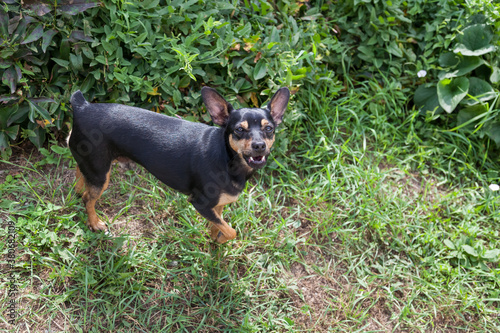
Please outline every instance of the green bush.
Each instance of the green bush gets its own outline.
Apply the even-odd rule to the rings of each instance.
[[[342,59],[345,64],[345,74],[356,72],[358,80],[375,77],[380,73],[386,76],[392,76],[399,79],[402,85],[414,85],[418,82],[416,73],[423,69],[431,68],[435,65],[440,54],[449,47],[451,40],[458,30],[459,21],[464,14],[465,8],[460,5],[463,1],[433,0],[411,0],[407,1],[397,0],[391,1],[349,0],[347,1],[336,1],[324,14],[334,25],[334,33],[347,50]]]
[[[344,65],[339,74],[350,75],[356,83],[371,78],[377,79],[380,84],[397,80],[401,88],[412,87],[415,92],[414,104],[428,120],[437,119],[445,120],[440,125],[446,130],[463,131],[475,141],[490,140],[500,147],[499,83],[500,77],[498,45],[500,47],[500,5],[484,1],[438,0],[386,1],[353,0],[349,1],[337,1],[323,13],[333,23],[334,32],[346,51],[341,59]],[[443,110],[457,113],[450,116],[441,114]]]
[[[210,121],[202,106],[199,92],[202,85],[216,86],[228,95],[237,96],[237,104],[244,106],[257,106],[263,104],[275,87],[285,85],[301,95],[304,86],[316,86],[325,81],[334,95],[339,92],[337,78],[344,82],[344,90],[364,85],[370,80],[402,90],[436,89],[440,71],[452,73],[456,65],[448,54],[456,48],[459,37],[473,14],[482,14],[484,24],[493,26],[490,45],[498,46],[498,5],[479,2],[477,6],[468,7],[460,0],[408,0],[380,1],[364,0],[301,2],[284,0],[273,2],[258,0],[231,1],[203,0],[148,0],[138,3],[119,0],[108,0],[101,3],[68,4],[64,1],[46,2],[31,2],[22,6],[13,0],[7,0],[0,10],[0,67],[4,70],[0,87],[0,149],[4,154],[10,154],[10,144],[27,138],[40,148],[49,134],[57,139],[65,135],[71,115],[67,102],[71,93],[80,88],[92,101],[125,103],[172,115],[179,112],[186,119]],[[490,78],[498,73],[498,57],[495,52],[476,56],[492,71],[488,82],[494,96],[498,96],[498,85]],[[444,125],[466,129],[470,118],[477,120],[475,110],[462,112]],[[498,122],[498,112],[489,98],[487,108],[480,118],[491,128]],[[400,106],[398,114],[388,116],[388,120],[405,119],[411,113],[412,103]],[[306,111],[293,108],[286,116],[294,120],[304,115]],[[477,71],[464,74],[467,80],[485,79]],[[383,113],[384,100],[373,107]],[[418,77],[417,73],[423,70],[429,72],[425,78]],[[475,99],[471,95],[464,103]],[[417,107],[423,106],[417,97]]]
[[[185,117],[210,119],[200,108],[200,89],[202,85],[218,86],[241,96],[240,105],[260,105],[277,85],[291,86],[293,81],[303,80],[309,77],[311,81],[321,79],[314,71],[313,47],[307,41],[310,34],[303,30],[292,14],[299,13],[295,5],[280,4],[278,9],[260,1],[231,4],[225,1],[180,1],[150,0],[137,3],[114,0],[96,4],[54,6],[51,2],[22,7],[13,1],[8,1],[0,11],[0,29],[2,36],[1,66],[4,70],[0,92],[2,106],[0,110],[0,148],[8,149],[10,140],[28,138],[39,147],[43,144],[49,131],[58,133],[70,117],[67,102],[71,93],[80,88],[91,100],[125,103],[171,114],[179,112]],[[256,92],[263,92],[263,99]]]
[[[499,106],[500,66],[500,57],[497,49],[500,44],[500,35],[493,33],[499,26],[498,21],[500,17],[499,6],[495,7],[491,4],[484,4],[485,8],[478,14],[470,16],[466,24],[449,47],[449,52],[445,52],[440,55],[437,78],[438,82],[433,82],[419,86],[415,93],[415,102],[421,109],[423,113],[427,112],[431,118],[444,112],[451,113],[457,110],[456,121],[456,129],[461,129],[471,133],[479,133],[481,137],[489,137],[500,148],[500,113]]]

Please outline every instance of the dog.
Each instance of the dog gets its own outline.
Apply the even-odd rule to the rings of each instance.
[[[224,206],[236,201],[250,176],[266,164],[275,139],[275,129],[282,121],[290,96],[289,89],[285,87],[278,89],[265,108],[245,108],[235,109],[214,88],[202,87],[201,96],[213,122],[220,127],[210,126],[160,114],[140,108],[108,103],[89,103],[80,91],[73,93],[70,100],[73,111],[73,127],[68,141],[71,152],[77,162],[75,191],[82,195],[88,217],[87,225],[93,231],[108,231],[106,224],[100,220],[95,211],[95,204],[109,184],[110,170],[113,161],[131,160],[141,165],[166,185],[189,196],[188,200],[200,214],[210,222],[210,237],[220,243],[236,238],[236,231],[223,220],[222,213]]]

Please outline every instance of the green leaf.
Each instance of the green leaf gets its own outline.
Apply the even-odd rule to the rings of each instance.
[[[401,50],[396,42],[397,41],[392,41],[388,46],[387,48],[388,52],[395,56],[400,57],[404,56],[403,55],[403,54],[402,50]]]
[[[459,63],[456,68],[459,71],[456,73],[458,77],[459,76],[466,74],[470,72],[483,64],[484,64],[484,62],[480,57],[474,56],[468,57],[470,56],[464,56]]]
[[[12,126],[6,129],[5,130],[6,135],[12,139],[10,140],[15,140],[17,136],[18,131],[20,126],[18,125],[14,125],[16,126]]]
[[[437,94],[439,99],[439,103],[446,112],[451,113],[465,96],[466,96],[469,88],[469,80],[463,76],[458,78],[448,79],[444,79],[439,82],[437,88]]]
[[[473,256],[477,257],[477,253],[475,249],[468,245],[463,245],[462,248],[465,252],[472,256]]]
[[[52,122],[52,120],[48,111],[45,109],[34,103],[29,100],[28,100],[31,111],[30,115],[30,119],[33,123],[34,121],[34,117],[32,120],[32,117],[35,113],[39,115],[44,119],[50,122]]]
[[[237,29],[239,35],[246,38],[248,36],[251,34],[251,29],[252,27],[250,22],[248,22],[238,31]]]
[[[493,37],[493,35],[488,25],[484,24],[477,24],[468,27],[464,29],[462,37],[460,39],[461,43],[456,46],[454,50],[455,53],[460,53],[465,56],[477,56],[485,54],[496,50],[495,46],[490,44]]]
[[[2,78],[2,83],[10,88],[11,95],[12,94],[14,94],[16,90],[17,82],[17,74],[15,69],[12,65],[3,73]]]
[[[495,259],[499,257],[500,255],[500,250],[498,249],[495,249],[491,250],[487,250],[483,256],[481,257],[488,259]]]
[[[87,46],[84,46],[81,48],[83,53],[86,57],[90,59],[94,59],[94,55],[91,49]]]
[[[455,249],[455,247],[454,243],[449,240],[450,239],[446,239],[443,241],[446,246],[451,249]]]
[[[113,74],[115,78],[119,81],[123,83],[127,83],[129,80],[128,81],[128,76],[119,72],[114,72]]]
[[[476,50],[470,50],[462,44],[458,44],[454,50],[455,53],[459,53],[465,56],[478,56],[486,54],[492,52],[496,50],[496,46],[491,45],[487,47]]]
[[[500,148],[500,122],[496,122],[489,126],[489,127],[486,133],[490,139],[494,141],[498,148],[499,146]]]
[[[94,85],[95,83],[95,79],[93,75],[87,75],[87,76],[80,87],[80,89],[84,94],[90,90]]]
[[[0,131],[0,151],[5,149],[9,147],[10,146],[8,136],[4,132]]]
[[[485,106],[481,104],[477,104],[466,108],[462,108],[459,112],[457,116],[457,125],[460,126],[481,115],[485,113],[487,110],[486,106]],[[469,124],[471,125],[471,129],[473,129],[473,124]]]
[[[34,103],[43,103],[47,102],[50,103],[55,103],[55,100],[51,98],[47,97],[38,97],[36,98],[29,98],[30,101]]]
[[[446,52],[448,53],[443,53],[439,58],[439,65],[442,67],[453,67],[457,65],[460,61],[460,59],[458,55],[451,52]]]
[[[0,10],[0,35],[8,35],[8,31],[9,19],[8,14],[2,10]]]
[[[8,125],[7,126],[7,121],[11,112],[17,110],[17,107],[12,108],[6,107],[2,108],[0,108],[0,129],[6,128]]]
[[[159,2],[159,0],[146,0],[141,3],[141,6],[145,9],[150,9],[158,6]]]
[[[21,43],[22,44],[27,44],[35,41],[42,37],[43,33],[43,28],[42,24],[39,24],[31,33],[31,34],[24,39]]]
[[[443,110],[440,105],[436,87],[426,87],[422,85],[416,89],[414,97],[414,101],[417,106],[420,110],[421,113],[425,113],[428,111],[434,111],[439,114]]]
[[[10,113],[9,111],[9,116],[7,120],[7,126],[9,126],[15,123],[20,123],[24,121],[29,111],[29,107],[25,104],[20,107],[16,104],[12,107]]]
[[[114,43],[106,42],[107,41],[102,41],[102,43],[101,43],[105,51],[109,53],[109,54],[113,54],[115,51],[117,47],[116,46]]]
[[[253,72],[253,76],[255,80],[258,80],[264,77],[266,77],[265,76],[267,72],[267,63],[262,59],[258,61],[255,67]]]
[[[462,76],[471,72],[477,68],[485,63],[484,60],[477,56],[467,56],[461,57],[459,63],[454,67],[452,71],[444,72],[439,73],[439,79],[441,80],[446,78],[450,78]],[[443,59],[444,63],[446,60],[451,61],[451,59]]]
[[[77,71],[79,71],[83,69],[83,60],[81,54],[76,54],[78,55],[72,54],[70,54],[70,62],[72,66],[72,68],[76,70]]]
[[[369,47],[364,45],[362,45],[358,47],[358,51],[359,51],[364,55],[368,58],[366,59],[372,58],[376,55],[374,53],[374,49],[373,47]]]
[[[45,54],[47,48],[52,40],[53,36],[58,32],[53,29],[51,29],[49,30],[44,32],[42,36],[43,37],[42,46],[42,50]]]
[[[496,97],[498,95],[491,86],[490,84],[483,80],[475,77],[469,77],[470,86],[468,94],[475,98],[470,98],[463,101],[465,105],[473,105],[479,103],[483,103]]]
[[[68,68],[70,63],[69,62],[69,61],[61,59],[56,58],[52,58],[52,60],[62,67],[66,68],[67,70]]]
[[[490,82],[494,84],[498,84],[500,81],[500,68],[495,66],[494,65],[491,76],[490,77]]]
[[[37,126],[36,124],[30,123],[28,127],[31,131],[31,136],[30,134],[29,139],[37,148],[41,148],[44,142],[45,142],[46,134],[46,130]]]
[[[53,145],[52,147],[51,145],[51,150],[60,155],[62,155],[68,152],[70,150],[66,147],[57,146]]]
[[[99,2],[89,2],[91,3],[73,4],[64,5],[57,7],[58,12],[59,11],[70,15],[77,15],[77,14],[86,10],[94,7],[99,6]]]

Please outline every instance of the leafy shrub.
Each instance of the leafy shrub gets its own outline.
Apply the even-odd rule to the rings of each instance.
[[[391,1],[349,0],[347,1],[336,1],[333,6],[329,6],[325,14],[334,24],[336,35],[340,42],[345,45],[347,51],[341,60],[345,63],[347,72],[353,72],[357,74],[358,79],[364,80],[368,77],[378,77],[378,73],[396,78],[403,85],[415,85],[418,71],[432,67],[442,51],[447,49],[453,36],[457,30],[459,18],[463,15],[465,9],[459,4],[463,1],[435,0],[411,0],[407,1],[397,0]]]
[[[441,125],[453,130],[463,129],[478,134],[474,139],[489,138],[500,147],[500,120],[498,106],[498,85],[500,77],[498,52],[500,20],[500,5],[482,1],[441,0],[381,1],[359,0],[337,1],[323,13],[333,22],[334,32],[340,42],[346,50],[341,60],[345,64],[339,73],[349,74],[361,82],[369,78],[375,78],[383,85],[387,77],[389,82],[396,80],[402,89],[408,86],[418,86],[415,92],[415,104],[424,115],[428,111],[432,111],[428,119],[437,119],[444,109],[448,114],[459,108],[458,114],[447,118],[445,123]],[[419,72],[427,76],[423,78],[418,76]]]
[[[0,67],[3,71],[0,89],[0,149],[6,149],[10,154],[9,141],[19,137],[28,138],[39,148],[45,139],[47,128],[62,129],[66,116],[65,98],[61,95],[71,78],[68,72],[61,71],[54,59],[70,59],[70,45],[87,38],[82,30],[82,20],[72,20],[79,13],[97,4],[86,4],[64,5],[52,9],[47,5],[34,3],[31,9],[22,9],[15,1],[9,0],[0,8]],[[80,65],[77,58],[71,57],[76,66]]]
[[[230,95],[237,95],[237,104],[244,106],[260,106],[278,85],[287,85],[300,94],[304,85],[316,86],[321,82],[328,82],[333,93],[337,93],[336,75],[344,77],[344,91],[350,86],[365,86],[367,80],[377,80],[379,85],[389,84],[392,89],[406,89],[427,83],[434,78],[464,81],[487,82],[496,93],[494,80],[498,59],[495,52],[477,55],[483,64],[470,73],[452,74],[459,66],[460,56],[453,52],[464,28],[465,18],[479,12],[483,13],[483,22],[468,22],[474,24],[496,25],[492,32],[498,32],[498,4],[482,4],[469,10],[461,0],[360,0],[308,2],[247,0],[230,2],[218,0],[146,0],[139,3],[120,0],[74,4],[67,1],[45,2],[26,1],[22,6],[13,0],[6,0],[0,10],[0,67],[4,70],[0,87],[0,150],[8,154],[11,141],[26,139],[41,147],[48,133],[56,137],[65,132],[71,116],[67,102],[71,93],[79,88],[92,101],[125,103],[172,115],[179,112],[186,119],[210,121],[202,107],[199,92],[202,85],[216,86]],[[473,108],[459,113],[458,124],[467,125],[470,118],[478,120],[473,97],[463,99],[460,104]],[[491,100],[480,118],[493,128],[497,117]],[[409,114],[402,105],[398,114],[388,116],[388,120],[403,119]],[[304,115],[304,111],[293,109],[286,116],[295,120]],[[388,112],[382,100],[373,105],[377,113]],[[430,84],[418,89],[418,93],[438,89]],[[487,34],[492,46],[498,43],[498,35]],[[487,80],[479,71],[489,67],[492,72]],[[421,69],[430,73],[424,78],[416,77]],[[441,78],[437,74],[444,69],[445,77]]]
[[[281,3],[277,9],[262,1],[246,1],[242,4],[234,4],[223,1],[148,0],[137,3],[118,0],[106,1],[102,3],[55,5],[51,3],[36,3],[22,7],[11,0],[0,11],[0,30],[4,47],[0,55],[0,66],[5,70],[0,88],[0,149],[8,148],[10,139],[28,138],[40,148],[48,130],[61,130],[70,117],[67,102],[72,91],[80,89],[92,100],[111,102],[122,102],[169,114],[180,112],[185,118],[210,119],[200,108],[200,86],[207,84],[229,90],[240,97],[239,104],[260,106],[277,85],[290,85],[300,80],[322,79],[314,71],[313,47],[307,42],[311,35],[304,30],[293,16],[305,14],[297,10],[301,5]],[[262,92],[264,100],[256,93]]]
[[[500,16],[498,11],[493,15],[487,16],[483,14],[473,15],[452,44],[449,52],[443,52],[439,58],[438,84],[432,83],[419,86],[415,93],[415,103],[420,107],[422,112],[430,112],[432,116],[441,114],[443,110],[449,113],[459,110],[456,120],[457,128],[470,128],[481,133],[481,137],[487,135],[500,148],[500,120],[498,106],[500,75],[499,63],[500,59],[497,50],[500,41],[499,36],[494,34],[495,24]],[[476,129],[466,126],[474,124]]]

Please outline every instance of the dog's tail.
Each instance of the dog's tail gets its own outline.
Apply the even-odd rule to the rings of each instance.
[[[71,97],[70,102],[73,108],[80,108],[85,105],[89,103],[87,101],[84,97],[81,91],[79,90],[75,92],[74,92]]]

